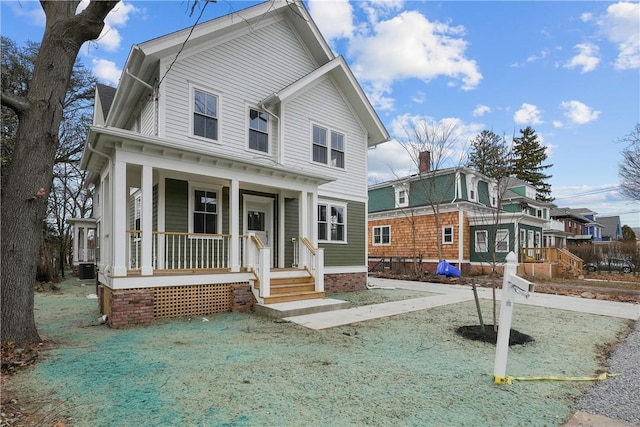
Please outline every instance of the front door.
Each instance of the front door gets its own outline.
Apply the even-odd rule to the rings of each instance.
[[[265,247],[270,248],[272,267],[274,258],[274,248],[273,215],[273,199],[264,197],[244,195],[244,210],[245,214],[244,229],[244,233],[254,233],[261,240]]]

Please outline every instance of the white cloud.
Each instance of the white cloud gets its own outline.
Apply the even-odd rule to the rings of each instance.
[[[12,11],[15,15],[19,17],[24,17],[28,19],[29,24],[35,25],[40,27],[44,27],[46,23],[46,16],[39,2],[6,2],[13,6]],[[35,41],[40,41],[38,40],[32,40]]]
[[[589,72],[594,70],[600,62],[599,49],[597,45],[590,43],[584,43],[573,46],[580,52],[569,61],[564,64],[564,67],[571,69],[578,67],[582,67],[581,73]]]
[[[472,115],[475,117],[480,117],[487,113],[491,112],[491,111],[490,107],[486,106],[487,105],[478,104],[474,110],[473,111]]]
[[[370,33],[360,33],[351,40],[348,52],[353,61],[352,69],[361,81],[375,82],[378,88],[391,85],[394,81],[411,78],[417,78],[427,81],[442,76],[461,81],[462,89],[467,90],[474,89],[482,79],[482,75],[479,71],[476,62],[465,57],[467,42],[460,38],[454,38],[463,32],[464,28],[436,22],[431,22],[421,14],[415,11],[406,11],[390,19],[373,24]]]
[[[565,101],[561,102],[560,106],[564,111],[564,116],[568,118],[573,124],[577,124],[579,125],[588,123],[597,119],[600,115],[600,111],[594,110],[583,103],[575,100]]]
[[[619,2],[608,6],[606,14],[599,19],[598,23],[601,29],[604,33],[609,41],[617,45],[619,51],[615,67],[619,69],[631,69],[640,68],[640,25],[638,25],[638,18],[640,15],[640,3],[634,2]]]
[[[590,13],[589,13],[586,12],[581,14],[580,18],[582,22],[588,22],[592,20],[593,19],[593,15]]]
[[[123,71],[117,68],[115,62],[102,59],[92,59],[92,65],[93,73],[97,76],[99,80],[104,81],[112,85],[117,86],[122,72]]]
[[[526,103],[523,103],[520,109],[515,112],[514,116],[514,120],[516,124],[534,125],[543,123],[541,119],[541,111],[534,105]]]
[[[353,9],[351,3],[347,0],[309,0],[309,9],[314,21],[327,41],[331,43],[334,40],[342,38],[350,38],[354,32],[353,13]]]
[[[556,128],[561,128],[565,125],[561,122],[563,121],[554,120],[552,123],[555,129]]]
[[[549,50],[547,49],[543,49],[540,53],[539,55],[532,55],[527,58],[526,61],[528,63],[534,62],[539,60],[543,59],[548,56],[549,52]]]
[[[125,27],[131,15],[139,11],[133,4],[122,1],[105,17],[105,24],[103,29],[97,40],[93,41],[91,45],[95,45],[109,52],[116,52],[120,47],[122,39],[118,30],[116,27]],[[88,0],[82,0],[77,9],[77,14],[83,10],[88,6],[89,2]]]

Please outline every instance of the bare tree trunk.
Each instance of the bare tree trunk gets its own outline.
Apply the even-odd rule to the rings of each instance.
[[[2,103],[17,112],[19,124],[13,158],[4,175],[1,198],[2,234],[1,255],[1,341],[14,341],[20,346],[40,341],[36,328],[34,317],[34,286],[43,225],[47,207],[47,199],[52,183],[53,169],[58,141],[59,126],[62,118],[62,107],[75,60],[80,48],[85,41],[97,38],[104,25],[104,19],[118,1],[94,1],[80,14],[75,14],[79,1],[41,1],[47,18],[45,31],[35,64],[28,94],[25,98],[4,94]]]

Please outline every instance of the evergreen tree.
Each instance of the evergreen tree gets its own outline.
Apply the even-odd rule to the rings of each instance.
[[[550,184],[546,181],[552,176],[544,174],[544,171],[552,166],[552,164],[543,164],[547,158],[546,148],[542,146],[534,129],[529,127],[520,130],[520,137],[514,138],[512,172],[515,177],[529,183],[536,188],[536,199],[543,201],[552,201]]]
[[[498,180],[511,174],[511,164],[510,159],[511,155],[511,151],[505,142],[503,138],[491,131],[484,130],[471,140],[471,147],[466,166],[483,174],[488,177]]]

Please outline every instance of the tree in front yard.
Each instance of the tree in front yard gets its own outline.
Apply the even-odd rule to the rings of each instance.
[[[76,12],[81,1],[40,1],[46,16],[45,31],[33,67],[31,79],[23,84],[27,91],[21,92],[17,90],[2,91],[2,105],[14,111],[17,119],[17,127],[11,157],[5,165],[3,156],[1,207],[2,224],[1,229],[1,337],[2,341],[13,341],[20,345],[27,345],[39,341],[34,318],[34,299],[33,288],[42,236],[43,223],[46,219],[48,196],[53,182],[53,168],[60,143],[60,124],[63,118],[63,107],[75,61],[80,48],[87,41],[96,39],[103,29],[105,16],[117,5],[118,1],[92,1],[81,13]]]
[[[619,175],[621,179],[621,190],[623,194],[633,200],[640,201],[640,123],[637,123],[632,131],[625,137],[619,141],[628,144],[622,151],[622,159],[619,165]]]

